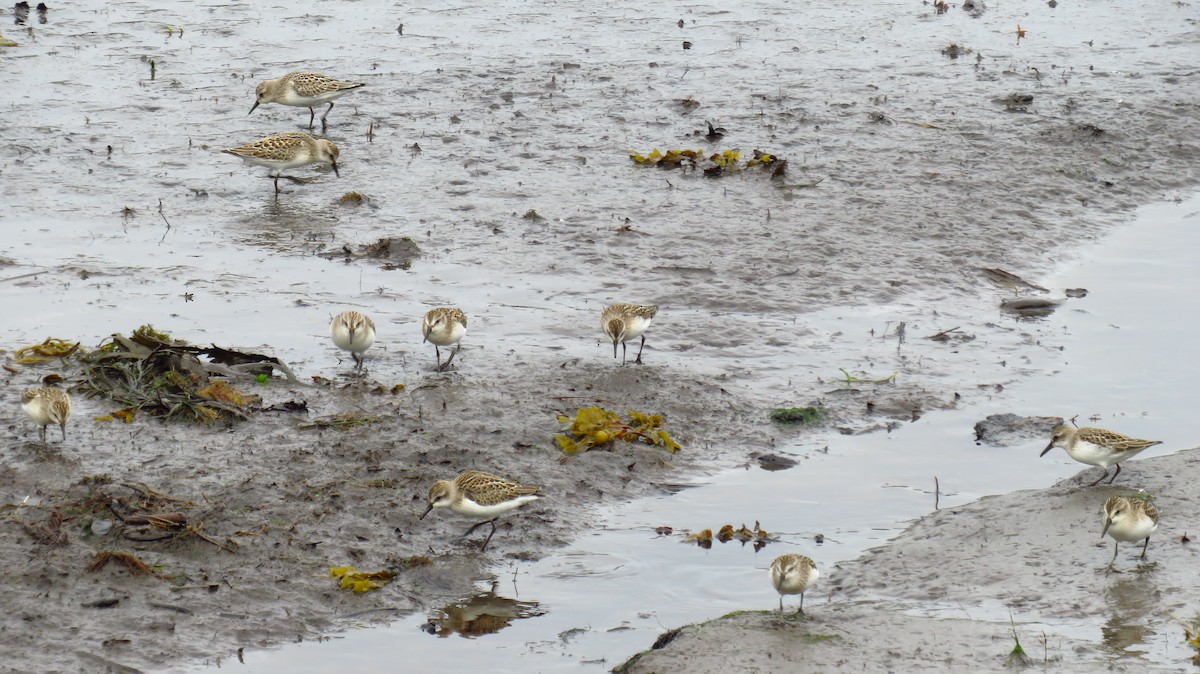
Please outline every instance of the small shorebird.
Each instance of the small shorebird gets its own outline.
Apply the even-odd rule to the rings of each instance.
[[[1043,456],[1055,447],[1064,448],[1071,458],[1082,463],[1102,467],[1105,472],[1089,486],[1095,486],[1107,476],[1109,467],[1116,464],[1117,470],[1109,481],[1111,485],[1121,470],[1120,463],[1136,455],[1147,448],[1161,443],[1161,441],[1140,440],[1100,428],[1077,428],[1066,425],[1058,425],[1052,431],[1052,439],[1039,456]]]
[[[59,425],[62,433],[62,438],[65,442],[65,427],[71,411],[71,404],[69,396],[64,390],[57,388],[32,388],[24,391],[21,396],[21,406],[26,413],[39,427],[39,437],[42,443],[46,444],[47,426],[52,423]]]
[[[1145,541],[1140,559],[1145,559],[1150,535],[1157,529],[1159,517],[1158,511],[1147,499],[1135,497],[1111,496],[1104,504],[1105,523],[1101,538],[1106,534],[1114,539],[1114,555],[1107,569],[1111,572],[1116,559],[1120,541],[1135,542],[1144,538]]]
[[[333,343],[341,349],[350,351],[358,369],[362,369],[364,361],[362,354],[373,345],[376,338],[376,332],[374,323],[370,318],[357,311],[347,311],[339,314],[333,318],[331,325],[331,335]]]
[[[467,332],[467,318],[463,312],[457,308],[449,307],[432,308],[425,316],[422,324],[423,341],[435,344],[435,352],[438,364],[436,371],[440,372],[447,369],[460,348],[460,342]],[[440,346],[455,345],[454,350],[443,365],[440,358]]]
[[[620,342],[622,347],[622,364],[625,364],[626,348],[626,341],[641,336],[641,342],[635,363],[642,364],[641,357],[645,342],[644,332],[650,325],[658,310],[657,306],[647,306],[624,303],[619,303],[605,307],[601,316],[601,325],[604,332],[612,341],[614,350],[614,360],[616,356],[617,343]]]
[[[322,118],[322,133],[326,127],[326,118],[334,105],[333,101],[346,93],[366,85],[362,83],[344,81],[322,74],[310,72],[291,72],[277,79],[262,81],[256,88],[256,100],[250,111],[251,114],[260,104],[275,103],[298,107],[308,107],[310,111],[310,122],[308,127],[311,131],[314,126],[315,112],[314,107],[328,102],[329,106]]]
[[[282,171],[315,163],[327,163],[331,165],[336,175],[340,176],[337,165],[339,150],[331,141],[324,139],[317,139],[303,132],[292,131],[270,135],[248,144],[221,151],[241,158],[249,163],[269,168],[269,175],[274,178],[275,193],[279,194],[278,180]]]
[[[803,614],[803,606],[804,592],[816,582],[820,574],[811,558],[797,554],[784,554],[775,559],[770,568],[770,576],[772,584],[780,595],[780,613],[783,609],[783,595],[798,594],[802,597],[798,613]]]
[[[467,536],[484,524],[491,524],[491,531],[481,547],[481,552],[485,550],[496,530],[495,519],[527,503],[538,499],[539,487],[528,486],[500,477],[477,471],[467,471],[451,481],[439,480],[431,487],[428,497],[429,505],[419,519],[423,519],[435,507],[448,507],[454,512],[471,517],[484,518],[462,535]]]

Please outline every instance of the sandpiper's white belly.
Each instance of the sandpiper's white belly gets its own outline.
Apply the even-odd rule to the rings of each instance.
[[[648,329],[653,319],[635,315],[629,318],[626,323],[625,336],[626,340],[631,340],[642,335]]]
[[[331,102],[353,89],[347,88],[323,92],[314,96],[306,96],[298,93],[290,87],[287,87],[283,95],[278,99],[275,102],[290,106],[305,107],[312,107]]]
[[[50,407],[43,398],[35,398],[34,399],[22,404],[22,408],[27,414],[36,424],[44,426],[53,423],[57,423],[51,420],[49,412]]]
[[[1082,463],[1101,467],[1107,470],[1112,465],[1117,463],[1122,453],[1111,448],[1080,439],[1075,442],[1074,447],[1066,449],[1073,460]]]
[[[1140,541],[1146,538],[1156,531],[1158,524],[1149,517],[1143,516],[1138,518],[1127,518],[1119,522],[1115,522],[1107,528],[1107,534],[1118,541],[1131,542]]]
[[[487,519],[491,519],[511,511],[524,504],[538,499],[538,495],[522,495],[497,504],[485,506],[477,503],[467,498],[463,498],[460,503],[451,503],[450,507],[453,511],[462,515]]]
[[[428,341],[438,346],[445,346],[458,343],[465,335],[467,331],[466,327],[457,321],[452,321],[450,331],[431,331],[427,338]]]

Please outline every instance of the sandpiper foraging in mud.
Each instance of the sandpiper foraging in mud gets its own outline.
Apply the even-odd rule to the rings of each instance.
[[[1144,547],[1139,559],[1145,559],[1150,535],[1156,531],[1159,520],[1159,513],[1149,499],[1139,496],[1111,496],[1105,503],[1103,508],[1105,523],[1101,538],[1107,534],[1114,539],[1114,555],[1108,567],[1109,572],[1115,571],[1113,567],[1118,553],[1119,542],[1134,542],[1144,539]]]
[[[1121,470],[1120,462],[1131,458],[1147,448],[1162,443],[1158,441],[1143,440],[1130,437],[1101,428],[1078,428],[1067,425],[1059,425],[1053,428],[1051,440],[1039,456],[1044,456],[1055,447],[1062,447],[1072,459],[1085,464],[1103,467],[1104,473],[1089,486],[1095,486],[1108,475],[1108,468],[1115,464],[1117,468],[1109,482],[1111,485]]]
[[[376,337],[376,330],[373,321],[368,317],[360,312],[351,310],[340,313],[334,317],[331,323],[331,337],[334,344],[341,349],[350,351],[356,365],[356,369],[361,370],[365,359],[362,354],[374,344]]]
[[[422,327],[423,341],[434,344],[437,361],[437,371],[441,372],[448,368],[461,347],[460,343],[467,331],[467,318],[463,312],[457,308],[451,307],[440,307],[429,310],[424,317]],[[440,358],[440,347],[454,345],[454,350],[443,365]]]
[[[604,307],[601,317],[601,326],[604,332],[612,341],[615,360],[618,341],[622,347],[622,365],[626,360],[626,341],[632,339],[642,337],[635,363],[642,364],[641,357],[645,342],[644,332],[648,329],[658,310],[656,305],[647,306],[627,303],[618,303]]]
[[[251,164],[267,167],[274,182],[276,196],[280,191],[278,181],[282,171],[315,163],[325,163],[330,164],[336,175],[340,177],[337,164],[339,149],[329,140],[315,138],[303,132],[291,131],[271,135],[239,147],[222,150],[222,152],[239,157]]]
[[[64,390],[52,387],[26,389],[21,396],[21,406],[26,413],[39,427],[39,438],[42,443],[46,444],[47,426],[52,423],[59,425],[62,435],[62,440],[65,441],[65,427],[71,411],[71,404],[69,396]]]
[[[329,105],[322,118],[322,133],[327,127],[326,119],[334,104],[334,100],[351,91],[364,86],[366,84],[340,80],[330,76],[318,73],[301,71],[286,74],[279,78],[261,82],[256,88],[256,100],[250,111],[251,114],[260,104],[275,103],[298,107],[308,107],[310,111],[310,122],[308,127],[311,131],[314,126],[315,112],[314,107],[325,103]]]
[[[466,531],[462,537],[470,535],[476,528],[485,524],[491,524],[491,531],[481,547],[481,552],[485,550],[496,530],[495,519],[539,498],[537,494],[539,487],[529,486],[497,476],[477,471],[469,471],[461,474],[452,481],[438,480],[431,488],[428,495],[428,506],[419,519],[423,519],[433,508],[446,507],[457,513],[471,517],[485,518]]]
[[[780,596],[779,611],[783,612],[783,595],[800,594],[801,600],[797,614],[803,614],[804,592],[816,582],[820,575],[812,559],[799,554],[789,553],[777,557],[772,563],[769,573],[772,584]]]

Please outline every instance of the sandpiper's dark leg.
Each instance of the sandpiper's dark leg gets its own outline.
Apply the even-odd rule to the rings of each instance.
[[[1148,549],[1149,536],[1146,537],[1143,549],[1143,551],[1140,557],[1140,559],[1144,559],[1146,555],[1147,547]]]
[[[314,108],[310,106],[310,117],[309,130],[312,130],[314,126],[315,112]]]
[[[356,370],[362,371],[363,365],[365,361],[365,357],[360,356],[356,353],[352,352],[352,356],[356,364]]]
[[[328,107],[325,113],[322,118],[322,133],[324,133],[327,127],[326,119],[329,113],[334,106],[334,102],[330,102]]]
[[[1108,572],[1112,572],[1116,569],[1113,568],[1117,555],[1119,543],[1115,541],[1114,544],[1114,554],[1112,559],[1108,567]]]
[[[485,540],[481,548],[481,552],[485,551],[487,546],[490,541],[496,530],[495,519],[488,521],[491,525],[491,530],[488,537]]]
[[[276,196],[280,193],[280,189],[278,184],[279,176],[275,176],[273,177],[274,181],[274,186]]]
[[[490,522],[490,520],[483,520],[472,525],[463,535],[463,537],[468,536],[481,526]]]
[[[622,341],[621,343],[622,347],[622,365],[626,364],[627,348],[626,342]]]
[[[439,347],[435,344],[435,353],[437,364],[436,371],[440,372],[444,370],[440,359],[440,351]]]
[[[1093,487],[1100,483],[1108,474],[1107,468],[1105,468],[1103,474],[1095,482],[1091,483],[1090,487]]]
[[[1112,484],[1115,479],[1119,474],[1121,471],[1121,466],[1118,464],[1116,464],[1116,470],[1109,482],[1107,483]]]
[[[797,612],[799,614],[803,614],[803,609],[804,593],[802,592],[800,593],[801,599],[800,606]]]
[[[779,610],[781,614],[783,610],[783,603],[782,599],[783,595],[781,593],[780,597]]]
[[[444,370],[449,368],[451,362],[454,358],[458,352],[461,347],[459,344],[454,350],[444,365],[442,369]]]
[[[46,440],[47,426],[41,425],[39,428],[39,438],[42,444],[46,444]]]
[[[641,355],[642,357],[642,349],[644,348],[645,338],[642,334],[641,342],[637,356],[635,360],[635,364],[642,364]]]

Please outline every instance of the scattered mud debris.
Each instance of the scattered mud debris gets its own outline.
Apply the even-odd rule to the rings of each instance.
[[[1054,416],[1034,417],[1023,417],[1010,413],[1004,413],[989,416],[975,424],[974,428],[976,444],[1004,447],[1030,443],[1036,441],[1046,441],[1054,427],[1063,423],[1063,418]]]
[[[383,237],[372,243],[360,246],[355,250],[348,244],[343,245],[340,249],[320,253],[320,257],[331,260],[340,259],[347,262],[359,259],[383,260],[382,270],[406,270],[411,268],[413,262],[422,255],[421,248],[411,237],[404,237]]]
[[[1000,308],[1005,312],[1017,315],[1022,318],[1040,318],[1050,315],[1062,304],[1063,300],[1047,298],[1040,298],[1025,297],[1007,300],[1001,303]]]

